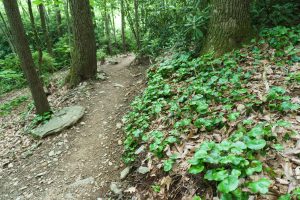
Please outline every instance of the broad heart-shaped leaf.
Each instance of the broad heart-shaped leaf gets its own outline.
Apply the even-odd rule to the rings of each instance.
[[[232,113],[228,115],[228,119],[231,121],[236,121],[240,114],[239,112],[236,112]]]
[[[246,141],[246,144],[248,148],[254,150],[258,150],[263,149],[266,145],[266,141],[263,139],[254,139]]]
[[[209,106],[208,105],[205,101],[199,101],[197,104],[197,108],[196,109],[198,113],[205,113],[207,110]]]
[[[219,184],[217,188],[218,190],[219,191],[223,193],[228,193],[234,191],[236,189],[237,189],[239,182],[238,176],[234,175],[231,175],[229,176],[220,183]]]
[[[249,198],[249,194],[248,192],[244,192],[239,188],[234,191],[232,193],[235,198],[233,199],[244,200],[248,200]]]
[[[219,200],[248,200],[249,198],[249,194],[247,192],[243,192],[239,189],[236,189],[236,190],[230,193],[224,193],[221,195],[221,199]]]
[[[283,195],[278,198],[278,200],[291,200],[291,195],[289,194],[285,194],[287,195]]]
[[[194,155],[194,158],[198,159],[202,159],[206,157],[207,155],[207,151],[205,150],[200,149],[196,151]]]
[[[259,193],[266,194],[268,191],[268,189],[271,183],[271,181],[265,178],[263,178],[259,180],[258,181],[249,183],[248,188],[249,188],[251,192],[255,193]]]
[[[248,136],[255,137],[259,136],[264,135],[264,133],[262,125],[260,125],[260,124],[252,128],[248,134]]]
[[[196,195],[197,196],[194,196],[192,200],[202,200],[201,197]]]
[[[193,174],[197,174],[201,173],[204,169],[204,166],[202,165],[192,165],[189,169],[189,173]]]
[[[249,168],[246,169],[246,173],[249,177],[250,176],[255,172],[261,172],[262,170],[262,163],[259,161],[252,161],[249,167]]]
[[[165,160],[164,163],[164,171],[168,172],[169,171],[172,169],[174,162],[172,159],[167,159],[169,160]]]
[[[223,180],[229,176],[227,175],[229,175],[227,170],[221,169],[215,169],[211,170],[208,170],[205,175],[204,178],[210,181],[219,181]]]
[[[201,161],[197,158],[195,158],[195,155],[192,159],[188,160],[188,164],[189,163],[192,165],[197,165],[201,163]]]

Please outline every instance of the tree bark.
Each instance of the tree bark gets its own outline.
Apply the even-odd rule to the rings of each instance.
[[[125,8],[127,18],[129,25],[130,28],[133,34],[136,41],[137,41],[137,35],[134,24],[133,20],[130,13],[130,9],[129,2],[127,0],[123,0],[125,1],[126,9]]]
[[[136,38],[138,52],[141,48],[140,37],[140,33],[139,20],[140,22],[139,17],[139,2],[138,0],[134,0],[134,6],[135,22]]]
[[[38,7],[40,16],[42,31],[43,31],[44,39],[46,43],[47,51],[51,56],[52,54],[52,43],[50,38],[49,35],[46,23],[45,10],[45,8],[43,4],[39,4]]]
[[[116,29],[115,24],[115,20],[114,9],[111,3],[111,26],[113,31],[115,44],[116,46],[117,44]]]
[[[56,11],[56,19],[58,30],[59,36],[62,36],[63,35],[62,24],[62,18],[60,8],[58,4],[55,5]]]
[[[38,35],[38,32],[36,28],[35,21],[33,13],[32,8],[31,0],[29,0],[27,1],[29,14],[31,24],[33,31],[36,44],[36,48],[38,52],[38,63],[40,68],[42,64],[43,53],[42,50],[42,45],[40,39]]]
[[[3,33],[6,37],[10,47],[13,53],[15,53],[16,52],[15,47],[12,41],[11,31],[9,29],[7,25],[3,15],[2,14],[0,10],[0,17],[2,21],[3,25],[2,27],[1,25],[1,29]]]
[[[42,114],[50,111],[50,107],[45,93],[41,82],[35,70],[34,62],[30,50],[28,40],[27,40],[23,24],[22,23],[20,14],[16,0],[3,0],[4,6],[10,26],[13,38],[14,43],[16,48],[16,51],[19,57],[21,66],[24,72],[26,78],[28,82],[36,108],[37,114]]]
[[[212,10],[211,18],[209,24],[208,33],[204,44],[202,49],[201,54],[205,54],[214,50],[215,56],[219,56],[236,48],[240,47],[242,43],[247,42],[251,38],[253,31],[251,27],[250,10],[250,6],[251,0],[211,0]]]
[[[121,0],[121,31],[122,39],[123,53],[127,52],[126,51],[126,42],[125,27],[126,27],[125,20],[124,4],[124,0]]]
[[[74,41],[74,47],[72,55],[72,65],[67,81],[71,87],[78,85],[81,82],[86,80],[95,78],[97,70],[96,51],[96,46],[94,29],[90,7],[89,0],[70,0],[70,9],[72,17],[72,21]]]
[[[68,33],[69,45],[71,49],[73,47],[72,36],[72,30],[70,17],[69,10],[69,0],[65,0],[64,13],[65,11],[66,20],[68,28]]]
[[[107,48],[109,54],[110,54],[111,56],[112,52],[111,38],[110,35],[109,16],[107,12],[107,2],[108,1],[104,0],[104,14],[105,26],[106,38],[108,47]]]

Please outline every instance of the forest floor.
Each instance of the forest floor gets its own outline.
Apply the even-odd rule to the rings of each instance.
[[[0,138],[0,200],[16,199],[20,200],[25,199],[53,200],[64,199],[99,199],[111,196],[110,187],[112,182],[120,183],[120,173],[125,167],[121,159],[122,151],[122,139],[123,135],[121,129],[123,115],[126,111],[132,98],[144,88],[145,66],[129,66],[136,58],[130,54],[115,58],[116,63],[101,65],[98,70],[102,71],[108,78],[104,80],[99,80],[83,84],[71,92],[66,89],[58,87],[51,93],[50,102],[55,109],[63,106],[74,105],[80,105],[86,107],[86,113],[81,121],[71,128],[55,136],[51,136],[42,140],[35,140],[29,135],[24,134],[19,127],[15,127],[19,120],[15,113],[8,117],[1,119]],[[130,188],[130,185],[123,184],[123,189]],[[56,93],[65,94],[58,98]]]

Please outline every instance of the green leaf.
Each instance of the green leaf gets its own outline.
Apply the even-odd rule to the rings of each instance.
[[[278,198],[278,200],[291,200],[291,195],[289,194],[285,194],[287,195],[283,195]]]
[[[202,200],[200,196],[195,195],[192,200]]]
[[[189,119],[183,119],[183,120],[176,122],[174,126],[176,127],[174,128],[177,128],[187,126],[191,124],[191,120]]]
[[[162,105],[163,104],[158,103],[154,104],[154,105],[153,109],[154,113],[160,113],[162,109]]]
[[[201,118],[197,119],[194,123],[194,124],[197,128],[201,128],[203,126],[207,128],[211,127],[212,125],[212,120],[203,118]]]
[[[219,184],[217,187],[218,191],[222,192],[223,193],[228,193],[234,191],[236,189],[237,189],[239,182],[238,176],[234,175],[231,175],[229,176],[220,183]]]
[[[192,165],[189,169],[189,173],[193,174],[197,174],[201,173],[204,169],[204,165]]]
[[[167,172],[168,172],[172,169],[174,162],[172,159],[167,159],[169,160],[165,160],[164,163],[164,171]]]
[[[235,198],[235,199],[240,200],[248,200],[249,198],[249,194],[247,192],[243,192],[242,190],[238,188],[239,189],[237,189],[234,191],[232,193]]]
[[[249,177],[250,176],[255,172],[261,172],[262,170],[262,163],[259,161],[252,161],[249,167],[249,168],[246,169],[246,173]]]
[[[236,121],[240,115],[240,113],[239,112],[235,112],[233,113],[232,113],[228,115],[228,119],[231,121]]]
[[[231,152],[234,153],[242,153],[244,149],[247,149],[247,146],[245,145],[246,144],[240,141],[238,141],[234,143],[231,145]]]
[[[291,123],[287,121],[281,120],[277,121],[276,124],[277,126],[286,127],[290,127],[291,125]]]
[[[177,141],[176,137],[172,136],[169,136],[166,140],[167,142],[171,144],[176,142]]]
[[[266,194],[268,191],[269,186],[271,185],[271,181],[265,178],[263,178],[259,180],[258,181],[249,183],[248,188],[249,188],[251,192],[256,193]]]
[[[199,113],[206,113],[208,109],[209,106],[208,105],[205,101],[199,101],[197,104],[196,112],[197,111]]]
[[[232,143],[226,140],[222,141],[220,145],[219,144],[220,150],[227,151],[232,147]]]
[[[266,145],[266,141],[263,139],[252,139],[254,140],[250,140],[246,141],[246,144],[248,148],[254,150],[258,150],[263,149]]]
[[[281,107],[280,105],[281,110],[286,111],[290,111],[290,110],[294,111],[299,109],[300,107],[300,105],[299,104],[295,104],[290,102],[282,102]]]
[[[188,160],[188,164],[189,163],[192,165],[197,165],[201,163],[202,162],[198,159],[194,157],[192,159]]]
[[[253,128],[251,130],[247,135],[251,137],[255,137],[259,136],[264,135],[264,131],[262,125],[258,125]]]
[[[229,175],[227,170],[219,169],[215,169],[211,170],[208,170],[205,175],[204,178],[210,181],[219,181],[223,180],[229,176],[227,175]]]
[[[283,151],[284,149],[283,145],[279,144],[273,144],[272,146],[275,150],[279,151]]]
[[[205,158],[207,155],[207,151],[202,149],[199,149],[199,151],[198,149],[194,155],[194,158],[199,159]]]
[[[230,193],[224,193],[221,195],[221,199],[219,200],[234,200],[233,195]]]

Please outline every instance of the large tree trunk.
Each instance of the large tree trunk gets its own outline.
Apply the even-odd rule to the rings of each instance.
[[[28,41],[26,37],[24,27],[22,23],[20,14],[16,0],[3,0],[4,5],[8,20],[11,30],[13,38],[14,43],[16,48],[16,51],[19,57],[21,66],[24,72],[26,78],[28,82],[32,95],[36,108],[38,114],[42,114],[50,111],[50,107],[45,93],[41,82],[36,72],[32,56],[30,50]]]
[[[35,25],[34,15],[33,14],[31,0],[29,0],[27,1],[29,14],[31,25],[33,30],[36,46],[36,48],[38,52],[38,62],[40,68],[42,64],[43,53],[42,50],[42,45],[40,39],[38,35],[38,32]]]
[[[45,9],[44,5],[43,4],[39,4],[38,6],[40,17],[42,30],[44,35],[44,38],[46,42],[47,51],[51,56],[52,54],[52,45],[51,38],[50,38],[46,24]]]
[[[86,80],[95,78],[97,70],[96,51],[96,45],[95,38],[94,29],[90,7],[89,0],[70,0],[70,9],[72,17],[73,32],[74,38],[74,47],[72,55],[72,67],[67,81],[71,87],[77,85],[81,82]]]
[[[208,33],[204,45],[200,54],[204,54],[213,51],[215,52],[215,56],[219,56],[233,49],[240,47],[242,43],[247,42],[252,35],[253,31],[252,32],[249,10],[250,12],[250,6],[251,0],[211,0],[212,10],[212,15],[209,24]]]
[[[126,42],[125,29],[126,25],[125,23],[125,19],[124,4],[124,0],[121,0],[121,31],[122,39],[123,53],[127,52],[126,51]]]

